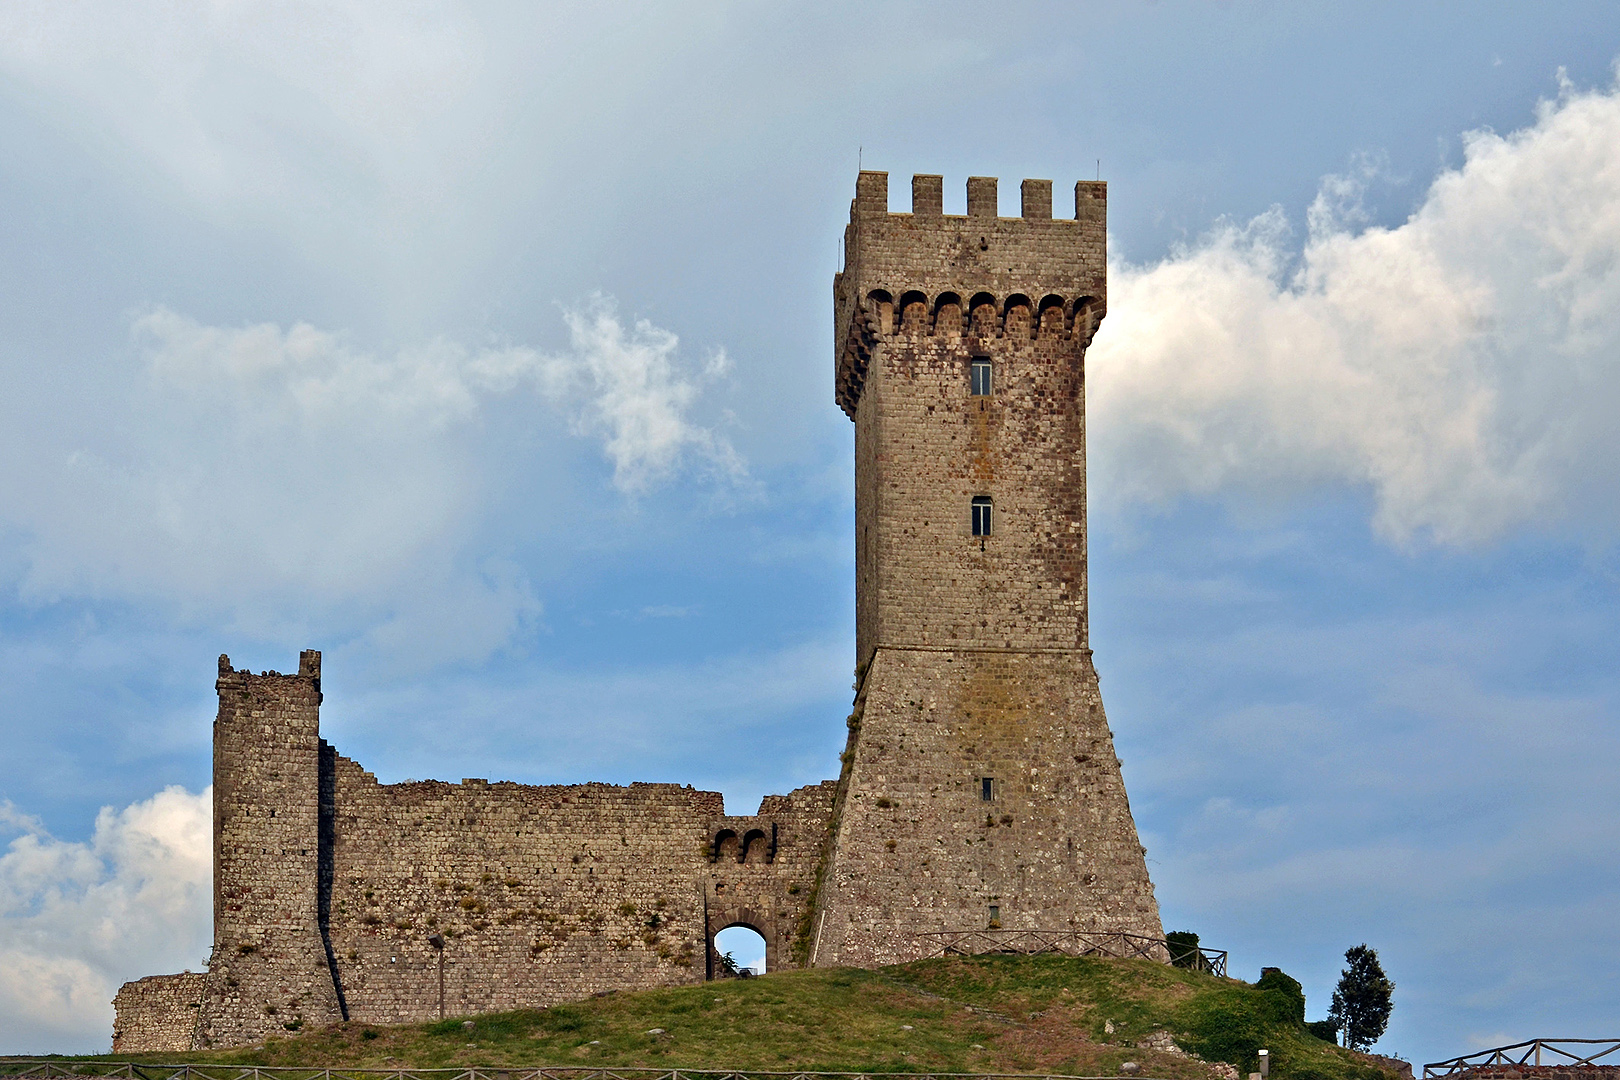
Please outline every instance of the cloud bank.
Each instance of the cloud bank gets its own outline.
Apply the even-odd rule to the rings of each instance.
[[[163,307],[132,321],[142,366],[104,397],[62,411],[83,421],[41,433],[18,453],[35,461],[0,482],[9,523],[23,542],[21,590],[38,601],[77,596],[165,601],[202,617],[231,619],[239,630],[267,637],[298,636],[319,627],[370,626],[376,640],[400,643],[414,635],[403,624],[430,623],[440,641],[474,659],[502,646],[540,607],[520,566],[488,556],[480,532],[503,484],[545,473],[544,463],[570,454],[564,430],[599,441],[619,493],[639,495],[688,471],[725,486],[744,480],[747,468],[724,436],[694,420],[704,387],[727,373],[723,352],[695,365],[681,358],[677,335],[646,322],[622,320],[610,299],[599,297],[564,313],[571,344],[555,355],[515,346],[476,348],[437,338],[385,355],[308,324],[213,327]],[[492,423],[497,405],[564,422]],[[18,416],[19,431],[39,426]]]
[[[1612,429],[1620,395],[1620,88],[1580,93],[1566,84],[1558,99],[1541,103],[1534,125],[1506,136],[1480,130],[1466,136],[1464,163],[1439,175],[1411,217],[1397,228],[1358,228],[1359,178],[1329,177],[1308,214],[1308,238],[1296,259],[1281,210],[1225,227],[1155,265],[1112,267],[1110,314],[1089,356],[1095,491],[1120,502],[1165,502],[1184,495],[1291,490],[1349,482],[1371,492],[1377,531],[1395,541],[1477,546],[1517,528],[1558,523],[1598,537],[1613,537],[1620,492],[1620,444]]]
[[[112,997],[120,983],[145,974],[203,968],[209,952],[212,868],[211,789],[196,795],[172,787],[120,811],[103,807],[89,842],[67,842],[50,837],[38,823],[15,812],[9,803],[0,804],[0,830],[21,832],[0,855],[0,1044],[43,1052],[107,1050],[113,1024]]]

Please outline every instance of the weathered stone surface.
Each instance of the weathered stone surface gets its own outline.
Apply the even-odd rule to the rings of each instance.
[[[116,1020],[112,1048],[114,1053],[145,1051],[185,1051],[194,1047],[205,974],[188,972],[174,975],[150,976],[124,984],[114,999]]]
[[[1084,355],[1105,308],[1105,184],[1079,183],[1074,220],[1052,219],[1049,183],[1024,181],[1022,219],[996,218],[993,179],[971,178],[967,217],[941,215],[935,178],[915,178],[913,214],[888,213],[886,173],[862,173],[846,236],[846,268],[834,281],[839,401],[856,425],[858,690],[828,872],[822,883],[813,953],[816,963],[879,964],[918,956],[917,932],[985,927],[1117,930],[1162,937],[1158,912],[1099,694],[1087,633]],[[971,507],[975,498],[991,500],[991,534],[974,536]],[[976,358],[992,365],[991,393],[974,394],[969,372]]]
[[[1105,308],[1105,185],[1077,184],[1075,218],[1053,218],[1050,183],[1025,181],[1022,218],[997,218],[994,179],[970,179],[968,216],[944,216],[939,177],[915,177],[913,214],[888,214],[885,173],[861,173],[846,239],[846,269],[835,280],[838,402],[856,423],[858,688],[842,778],[765,799],[755,816],[725,816],[720,794],[669,784],[533,786],[472,780],[384,785],[319,738],[320,654],[304,652],[297,675],[237,671],[221,656],[215,731],[215,946],[207,975],[154,977],[127,984],[117,998],[120,1051],[239,1045],[343,1018],[383,1023],[437,1018],[441,961],[446,1015],[549,1004],[604,991],[697,982],[714,973],[713,934],[731,925],[750,925],[767,940],[767,967],[888,963],[917,955],[916,933],[981,927],[1114,929],[1161,937],[1158,914],[1101,703],[1087,639],[1084,352]],[[972,536],[970,505],[974,496],[992,498],[992,534]],[[992,393],[969,393],[973,358],[993,363]]]
[[[335,833],[331,928],[334,963],[353,1020],[397,1022],[437,1015],[437,955],[427,938],[444,935],[446,1010],[450,1015],[557,1003],[605,990],[699,982],[711,973],[708,942],[722,928],[742,922],[760,931],[772,951],[796,927],[823,841],[833,786],[811,787],[767,800],[757,817],[723,817],[720,794],[669,784],[531,786],[475,780],[382,785],[353,762],[334,754]]]
[[[571,1001],[599,991],[697,982],[713,975],[712,936],[729,925],[749,925],[766,938],[768,967],[787,965],[787,943],[805,922],[836,786],[832,781],[764,799],[756,816],[725,816],[720,794],[669,784],[534,786],[473,780],[384,785],[319,739],[320,654],[305,652],[297,675],[236,671],[222,656],[215,738],[215,942],[208,974],[147,978],[124,985],[116,1000],[119,1050],[132,1051],[233,1046],[342,1019],[387,1023],[437,1018],[440,956],[429,937],[443,936],[445,1013],[451,1015]]]
[[[319,872],[322,832],[320,799],[321,743],[319,735],[320,653],[305,651],[296,674],[236,672],[221,655],[217,683],[219,709],[214,726],[214,942],[198,1028],[199,1046],[226,1046],[259,1041],[266,1035],[332,1022],[343,1016],[322,937]]]

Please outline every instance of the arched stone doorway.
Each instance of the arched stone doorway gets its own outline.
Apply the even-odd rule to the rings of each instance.
[[[739,965],[764,968],[761,973],[780,970],[777,946],[772,930],[773,922],[761,913],[745,906],[721,911],[710,910],[707,954],[706,977],[711,980],[721,976],[720,956],[730,949]],[[752,960],[742,955],[737,948],[720,942],[722,933],[736,929],[750,931],[756,939]]]

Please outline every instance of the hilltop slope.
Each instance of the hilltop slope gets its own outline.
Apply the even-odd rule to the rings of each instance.
[[[1245,1074],[1256,1067],[1255,1051],[1269,1048],[1276,1080],[1387,1080],[1388,1076],[1348,1052],[1312,1037],[1293,1019],[1298,1006],[1276,991],[1145,961],[1043,956],[951,957],[880,969],[817,969],[668,989],[616,994],[547,1009],[496,1014],[425,1024],[392,1027],[349,1023],[268,1041],[263,1047],[207,1054],[145,1055],[140,1060],[312,1066],[580,1065],[847,1071],[1031,1072],[1112,1077],[1126,1060],[1139,1062],[1144,1075],[1172,1080],[1212,1080],[1222,1072],[1207,1062],[1226,1062]]]

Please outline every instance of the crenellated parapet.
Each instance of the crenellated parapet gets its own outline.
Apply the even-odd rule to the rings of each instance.
[[[1080,182],[1075,185],[1074,217],[1054,218],[1051,181],[1023,180],[1021,217],[998,217],[996,178],[969,177],[966,215],[944,215],[941,176],[914,175],[912,212],[890,213],[887,172],[860,172],[845,237],[845,267],[834,282],[838,404],[853,419],[867,376],[872,353],[879,341],[895,335],[962,338],[967,347],[989,349],[1009,338],[1053,337],[1074,342],[1082,353],[1106,311],[1106,182]]]

